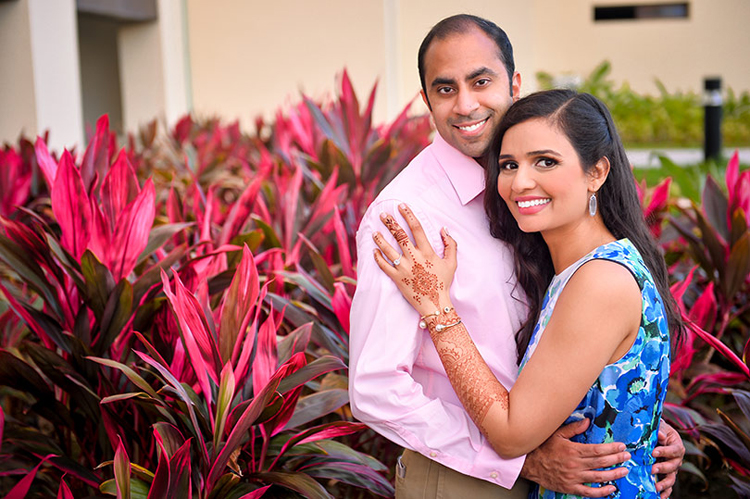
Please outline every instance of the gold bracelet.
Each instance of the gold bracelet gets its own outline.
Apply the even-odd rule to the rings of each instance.
[[[447,312],[426,317],[424,321],[427,329],[432,333],[434,332],[439,333],[449,328],[457,325],[461,323],[461,319],[453,309],[449,307],[446,307]]]
[[[446,306],[442,311],[439,310],[432,313],[420,317],[419,327],[422,329],[428,329],[428,323],[427,325],[428,320],[435,317],[439,317],[441,315],[450,313],[455,308]]]

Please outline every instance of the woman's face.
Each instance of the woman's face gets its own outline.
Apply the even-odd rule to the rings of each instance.
[[[516,220],[521,230],[531,232],[567,231],[591,218],[588,212],[588,199],[594,190],[592,177],[584,173],[577,153],[564,133],[545,118],[535,118],[516,125],[507,130],[503,138],[499,159],[498,191]]]

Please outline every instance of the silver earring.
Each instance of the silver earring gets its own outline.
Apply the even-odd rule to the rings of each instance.
[[[592,217],[596,216],[597,209],[597,199],[595,193],[590,196],[588,204],[588,208],[589,214]]]

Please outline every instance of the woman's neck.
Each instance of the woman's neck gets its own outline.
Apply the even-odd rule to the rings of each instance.
[[[567,227],[563,229],[542,232],[542,236],[548,246],[556,275],[560,273],[584,256],[601,245],[617,240],[606,227],[600,217],[598,216],[572,227]]]

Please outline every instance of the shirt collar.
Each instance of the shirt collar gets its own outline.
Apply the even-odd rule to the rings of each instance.
[[[479,165],[475,159],[465,155],[450,145],[436,132],[433,142],[434,154],[437,162],[441,165],[458,196],[463,206],[467,204],[484,191],[485,185],[485,176],[484,169]]]

